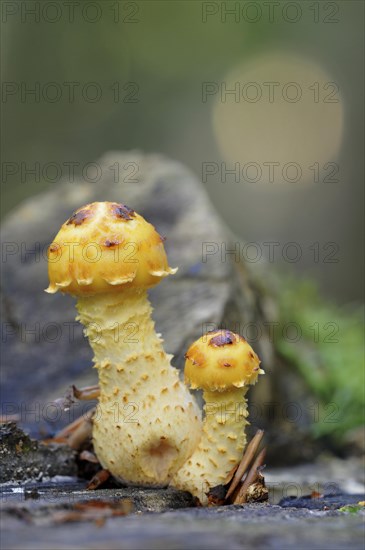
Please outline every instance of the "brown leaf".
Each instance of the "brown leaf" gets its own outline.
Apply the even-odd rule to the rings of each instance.
[[[260,474],[258,474],[258,479],[252,484],[248,487],[246,495],[246,502],[250,503],[255,502],[263,502],[268,500],[268,490],[265,484],[264,477]]]
[[[133,511],[133,504],[131,500],[127,499],[122,499],[116,502],[97,500],[93,500],[75,503],[70,510],[58,511],[50,515],[51,522],[58,523],[66,523],[84,521],[93,521],[98,526],[103,526],[107,518],[127,515]]]

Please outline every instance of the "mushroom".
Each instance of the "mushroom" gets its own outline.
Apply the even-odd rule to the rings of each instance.
[[[95,202],[79,209],[64,223],[48,251],[49,293],[60,291],[77,297],[78,320],[85,326],[84,331],[94,352],[94,362],[99,374],[100,395],[93,426],[93,441],[95,452],[102,466],[120,481],[140,485],[166,485],[194,450],[201,436],[201,414],[198,406],[185,385],[179,378],[178,370],[171,366],[171,356],[165,353],[160,335],[156,334],[151,314],[152,310],[146,291],[177,270],[169,267],[162,239],[153,226],[129,207],[114,202]]]
[[[207,494],[211,488],[223,484],[229,472],[240,462],[246,443],[245,427],[248,423],[247,418],[248,414],[246,396],[249,385],[256,383],[259,374],[263,374],[258,356],[244,338],[228,330],[216,330],[208,333],[193,343],[186,353],[185,380],[193,389],[202,388],[205,402],[204,410],[205,414],[202,437],[195,451],[174,477],[171,483],[174,487],[191,492],[194,496],[198,497],[202,504],[207,504]]]

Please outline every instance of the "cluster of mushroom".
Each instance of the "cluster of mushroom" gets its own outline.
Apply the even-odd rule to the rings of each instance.
[[[47,293],[61,291],[77,297],[78,320],[85,326],[84,331],[94,352],[94,363],[98,370],[100,393],[97,411],[93,423],[93,444],[99,463],[117,479],[124,483],[149,486],[172,486],[189,491],[204,504],[209,489],[224,482],[227,475],[240,460],[246,443],[247,405],[245,395],[250,384],[254,384],[261,372],[257,355],[243,338],[229,331],[216,331],[204,335],[191,346],[186,354],[185,383],[180,380],[178,370],[171,365],[172,356],[165,353],[160,335],[156,334],[147,290],[177,270],[169,267],[162,239],[152,225],[130,208],[122,204],[107,202],[96,202],[80,208],[63,225],[48,250],[50,284]],[[204,390],[205,414],[203,421],[200,409],[186,384]],[[96,251],[91,257],[90,248]]]

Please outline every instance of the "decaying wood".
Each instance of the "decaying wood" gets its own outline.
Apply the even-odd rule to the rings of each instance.
[[[246,503],[257,502],[262,502],[268,500],[268,490],[265,484],[264,477],[259,473],[256,481],[248,487],[246,495]]]
[[[49,478],[57,475],[64,476],[77,476],[77,471],[76,452],[67,445],[61,445],[56,441],[51,441],[47,444],[30,438],[24,431],[13,422],[9,422],[0,424],[0,454],[1,458],[0,479],[0,483],[11,482],[29,482],[30,479],[39,481],[44,478]]]

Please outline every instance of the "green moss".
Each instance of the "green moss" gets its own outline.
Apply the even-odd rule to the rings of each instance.
[[[340,508],[339,509],[340,512],[345,512],[353,514],[355,514],[365,509],[363,505],[348,505]]]
[[[277,328],[275,341],[278,351],[298,369],[318,400],[318,408],[312,432],[317,436],[329,434],[341,439],[348,430],[364,424],[365,391],[364,370],[364,324],[363,309],[359,307],[340,307],[325,301],[321,298],[315,285],[311,282],[300,282],[289,280],[284,289],[279,292],[279,299],[281,326]]]

